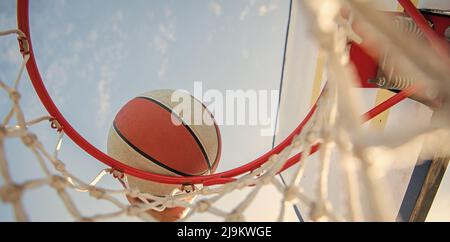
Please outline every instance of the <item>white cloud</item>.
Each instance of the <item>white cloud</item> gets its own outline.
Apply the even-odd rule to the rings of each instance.
[[[100,66],[93,69],[93,73],[99,73],[99,80],[97,84],[97,98],[96,102],[98,106],[98,110],[96,120],[96,125],[100,127],[108,123],[111,112],[111,86],[114,82],[117,76],[117,73],[121,66],[124,58],[127,53],[124,47],[125,46],[123,42],[118,43],[107,46],[94,55],[94,65],[98,65]]]
[[[256,1],[257,0],[251,0],[248,2],[249,3],[245,5],[243,9],[240,13],[240,17],[239,17],[241,21],[245,20],[245,19],[249,14],[253,6],[255,5]]]
[[[166,77],[167,69],[168,71],[168,67],[169,61],[168,63],[168,58],[164,58],[161,63],[159,69],[157,70],[157,74],[160,79],[164,79]]]
[[[275,11],[273,10],[277,9],[277,5],[276,5],[272,3],[269,6],[265,5],[261,5],[258,10],[259,17],[260,16],[264,16],[270,12]]]
[[[124,15],[122,11],[118,11],[110,17],[107,25],[101,24],[88,33],[86,40],[91,48],[95,46],[101,46],[101,48],[97,48],[92,59],[93,61],[88,68],[88,75],[96,75],[97,80],[97,94],[96,103],[98,111],[96,115],[96,125],[99,127],[109,124],[112,104],[111,103],[111,87],[117,77],[117,73],[122,65],[124,59],[128,53],[126,49],[124,40],[129,37],[123,32],[123,24]],[[106,41],[111,38],[114,38],[114,42]],[[107,44],[98,44],[101,42],[105,42]]]
[[[98,95],[98,110],[96,122],[97,126],[101,126],[106,123],[106,117],[109,115],[111,106],[110,89],[111,84],[115,74],[110,68],[108,65],[103,65],[100,69],[101,74],[100,72],[101,77],[97,87]]]
[[[67,84],[69,83],[70,78],[69,74],[72,69],[79,63],[79,56],[78,52],[76,52],[68,57],[61,57],[57,58],[48,65],[43,71],[44,75],[44,80],[49,84],[47,85],[52,95],[53,99],[59,104],[65,103],[66,99],[65,97],[66,93]]]
[[[160,32],[163,36],[172,41],[175,41],[175,28],[173,24],[173,23],[167,25],[163,24],[160,25]]]
[[[176,42],[176,19],[173,15],[172,10],[167,6],[165,6],[164,9],[165,22],[160,24],[158,33],[152,38],[148,45],[154,51],[160,54],[160,61],[159,65],[155,68],[157,76],[161,79],[165,78],[169,67],[168,62],[169,64],[169,59],[167,55],[169,51],[171,43]]]
[[[241,21],[245,19],[249,13],[250,12],[250,8],[247,4],[241,12],[240,15],[240,19]]]
[[[119,42],[105,47],[101,51],[97,52],[94,56],[95,65],[100,65],[100,67],[94,68],[94,72],[100,72],[99,80],[97,86],[97,96],[98,110],[96,122],[97,126],[102,126],[108,123],[111,112],[111,86],[114,82],[117,77],[118,71],[122,65],[124,59],[127,54],[124,42]]]
[[[267,6],[265,5],[261,5],[258,10],[259,16],[263,16],[267,14],[268,10]]]
[[[161,24],[159,27],[159,34],[156,35],[151,42],[150,45],[154,50],[164,56],[167,52],[169,48],[170,42],[174,42],[176,39],[175,34],[176,36],[175,30],[175,26],[172,22],[168,24]]]
[[[68,75],[66,70],[70,68],[71,63],[65,59],[59,59],[58,62],[52,62],[45,71],[44,78],[47,83],[53,98],[57,104],[63,104],[65,101],[64,95],[65,89],[66,84],[67,86],[68,80]]]
[[[243,48],[245,49],[242,49],[241,54],[243,59],[245,60],[249,59],[250,55],[250,53],[248,49],[247,48]]]
[[[165,55],[167,53],[168,45],[169,45],[167,41],[163,38],[160,36],[156,36],[151,43],[151,45],[155,51],[159,52],[161,55]]]
[[[220,4],[216,2],[211,2],[208,6],[209,11],[214,14],[214,15],[218,17],[221,16],[222,12],[222,8]]]

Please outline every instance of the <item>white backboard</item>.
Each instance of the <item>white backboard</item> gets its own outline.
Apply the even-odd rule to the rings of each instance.
[[[300,1],[294,1],[293,5],[286,60],[285,73],[282,85],[282,90],[279,114],[278,132],[275,142],[279,142],[291,132],[306,115],[315,101],[326,80],[325,66],[326,62],[320,54],[317,47],[312,39],[310,27],[304,13]],[[391,109],[387,115],[380,115],[364,127],[373,131],[373,135],[411,129],[421,124],[427,124],[431,118],[432,112],[428,107],[412,100],[406,100]],[[403,164],[401,168],[395,169],[384,177],[385,181],[392,191],[386,192],[386,199],[392,199],[392,206],[387,209],[391,219],[395,220],[397,216],[421,149],[422,141],[415,143],[416,148],[410,151],[407,156],[403,156],[395,162]],[[333,207],[338,208],[344,204],[346,190],[343,177],[338,165],[339,159],[334,159],[330,168],[329,197]],[[306,169],[300,186],[305,188],[305,194],[312,195],[317,180],[318,168],[317,155],[313,155],[306,165]],[[375,105],[379,101],[389,96],[388,92],[370,88],[358,88],[358,92],[363,99],[361,105],[361,114]],[[450,9],[450,2],[421,0],[416,2],[420,8],[429,8]],[[376,1],[381,10],[393,11],[401,10],[395,1]],[[442,188],[435,199],[436,204],[448,203],[450,191]],[[307,221],[309,217],[308,207],[301,203],[297,205],[302,218]],[[293,168],[282,174],[284,179],[288,182],[292,176]],[[440,212],[430,211],[429,219],[433,220]],[[441,187],[450,187],[444,183],[448,183],[448,171]],[[439,219],[443,219],[443,215],[439,215]]]

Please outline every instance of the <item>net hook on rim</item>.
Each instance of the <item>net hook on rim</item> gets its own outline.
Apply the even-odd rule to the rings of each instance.
[[[196,188],[197,187],[193,184],[182,184],[180,190],[183,192],[188,193],[195,192]]]
[[[56,118],[52,117],[49,120],[51,128],[54,129],[58,130],[56,131],[58,132],[62,132],[63,130],[62,124],[61,126],[60,124]]]
[[[19,44],[19,48],[22,55],[29,55],[30,53],[30,47],[27,36],[21,32],[19,32],[19,34],[17,38]]]

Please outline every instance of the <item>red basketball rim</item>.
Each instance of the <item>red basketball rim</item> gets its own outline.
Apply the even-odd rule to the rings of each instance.
[[[167,176],[149,172],[129,166],[109,156],[95,147],[77,132],[65,118],[56,106],[49,94],[43,82],[37,66],[33,50],[30,31],[29,20],[29,0],[17,0],[17,9],[18,27],[28,37],[30,53],[30,57],[27,63],[27,70],[33,86],[39,97],[42,103],[51,116],[59,123],[66,134],[71,139],[81,148],[93,157],[102,162],[113,169],[135,177],[156,182],[170,184],[202,184],[206,186],[226,183],[234,181],[235,177],[256,169],[268,161],[269,157],[280,152],[291,143],[294,137],[301,132],[305,125],[316,111],[317,105],[313,106],[307,115],[294,131],[277,146],[260,157],[242,166],[224,172],[203,176],[179,177]],[[364,115],[363,119],[368,120],[393,106],[410,95],[416,89],[408,89],[397,94],[385,102],[375,107]],[[295,164],[301,159],[302,152],[288,159],[281,172]],[[315,144],[308,155],[315,153],[319,148],[319,144]]]

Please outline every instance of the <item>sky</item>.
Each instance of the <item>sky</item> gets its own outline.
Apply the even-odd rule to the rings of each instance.
[[[215,89],[222,91],[230,89],[278,91],[279,87],[289,5],[288,0],[204,1],[149,1],[137,0],[132,3],[121,1],[90,1],[40,0],[30,2],[30,21],[32,41],[37,63],[46,86],[56,104],[71,123],[84,137],[105,152],[108,131],[115,114],[128,100],[144,92],[157,89],[182,89],[193,92],[194,82],[201,82],[204,90]],[[260,136],[261,125],[221,125],[223,149],[219,172],[241,165],[257,157],[272,147],[273,136]],[[60,202],[48,199],[57,196],[49,189],[43,188],[29,193],[24,197],[32,220],[70,220]],[[90,180],[105,166],[82,151],[68,139],[64,139],[61,157],[68,169],[86,181]],[[8,158],[12,164],[13,176],[19,181],[42,175],[31,153],[24,152],[20,142],[8,139],[6,146],[9,151]],[[0,55],[0,79],[8,81],[13,79],[20,63],[15,37],[1,38]],[[29,77],[25,74],[19,88],[24,97],[21,103],[27,117],[36,117],[46,114],[30,84]],[[0,1],[0,29],[16,28],[15,0]],[[45,124],[32,128],[50,151],[55,144],[56,134]],[[103,204],[97,205],[86,196],[75,195],[86,213],[97,212],[108,205]],[[12,220],[12,214],[9,205],[0,204],[0,220]],[[10,104],[8,98],[0,96],[1,116],[6,113]],[[119,187],[115,181],[106,179],[101,185]]]

